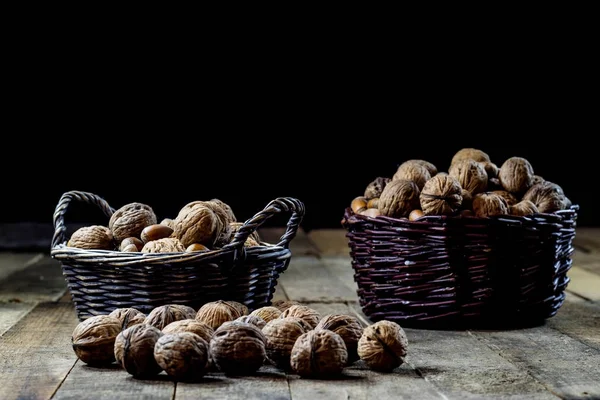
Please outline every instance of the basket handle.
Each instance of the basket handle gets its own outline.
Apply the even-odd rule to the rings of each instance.
[[[64,223],[64,217],[68,206],[73,199],[96,205],[101,209],[109,219],[115,211],[105,200],[95,194],[79,191],[70,191],[64,193],[61,197],[57,205],[53,216],[54,228],[54,233],[52,241],[52,248],[53,248],[66,240],[66,233],[67,229]]]
[[[239,228],[231,242],[222,248],[242,248],[248,236],[259,227],[269,218],[276,214],[283,212],[291,212],[292,214],[288,221],[286,231],[281,237],[277,245],[288,249],[290,241],[295,237],[298,228],[304,216],[305,210],[304,204],[297,199],[289,197],[280,197],[273,200],[261,211],[251,218],[245,221],[243,225]]]

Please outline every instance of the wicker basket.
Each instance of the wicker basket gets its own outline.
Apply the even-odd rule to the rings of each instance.
[[[107,314],[117,308],[133,307],[145,313],[160,305],[169,304],[184,304],[197,309],[204,303],[221,299],[237,301],[246,305],[250,310],[271,304],[278,278],[287,268],[291,255],[289,244],[295,235],[304,215],[304,204],[297,199],[284,197],[273,200],[261,211],[246,221],[229,244],[220,249],[204,252],[158,253],[133,253],[105,250],[85,250],[66,246],[66,227],[64,223],[64,216],[68,206],[73,199],[97,205],[109,219],[114,211],[105,200],[91,193],[72,191],[63,194],[54,213],[55,234],[52,241],[51,256],[60,262],[79,319],[82,320],[94,315]],[[285,232],[277,244],[262,243],[258,246],[245,248],[244,243],[248,236],[272,216],[281,212],[291,213]]]
[[[485,326],[498,328],[540,323],[556,314],[565,299],[564,291],[569,281],[567,274],[571,266],[578,205],[552,214],[538,214],[525,217],[501,216],[484,218],[452,216],[427,216],[415,221],[385,217],[371,217],[355,214],[347,207],[341,224],[346,230],[362,311],[373,321],[387,319],[409,327],[453,328]]]

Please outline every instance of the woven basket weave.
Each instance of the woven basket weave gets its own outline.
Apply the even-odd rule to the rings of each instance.
[[[571,266],[578,205],[550,214],[538,214],[525,217],[501,216],[484,218],[452,216],[427,216],[415,221],[380,216],[372,217],[354,214],[350,208],[345,209],[342,225],[346,230],[360,303],[364,313],[374,321],[388,319],[406,326],[441,328],[448,327],[491,326],[498,327],[537,323],[555,315],[565,299],[564,291],[569,281],[567,274]]]
[[[233,300],[244,304],[251,310],[271,304],[278,278],[287,268],[291,255],[289,244],[295,236],[304,215],[304,204],[297,199],[286,197],[274,199],[261,211],[246,221],[229,244],[220,249],[204,252],[156,253],[133,253],[105,250],[91,250],[67,247],[66,228],[63,217],[71,200],[83,201],[99,207],[109,219],[115,210],[104,200],[95,194],[77,191],[63,193],[54,213],[54,223],[55,231],[52,243],[51,256],[60,262],[79,319],[83,320],[94,315],[107,314],[117,308],[132,307],[147,313],[157,306],[167,304],[183,304],[197,309],[206,302],[220,300]],[[285,232],[277,244],[262,243],[258,246],[245,248],[244,243],[249,236],[270,217],[282,212],[291,213]]]

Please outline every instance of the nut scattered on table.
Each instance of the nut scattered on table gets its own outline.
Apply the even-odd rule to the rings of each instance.
[[[121,324],[121,331],[129,327],[137,324],[144,323],[146,315],[140,311],[134,308],[119,308],[112,311],[109,316],[117,318]]]
[[[266,321],[261,318],[261,317],[254,315],[244,315],[233,321],[235,321],[245,323],[249,323],[254,325],[258,327],[258,328],[262,330],[266,324]]]
[[[351,315],[339,314],[330,314],[324,316],[319,322],[315,328],[315,330],[326,329],[334,332],[340,335],[346,346],[348,354],[348,363],[352,363],[359,359],[357,351],[358,342],[363,332],[363,327],[357,318]]]
[[[217,301],[205,303],[197,312],[195,319],[206,324],[215,330],[225,322],[235,320],[241,316],[237,308],[236,308],[222,300],[217,300]]]
[[[144,323],[155,327],[161,331],[166,326],[175,321],[187,319],[195,319],[195,311],[191,308],[190,308],[175,304],[169,304],[156,307],[149,312],[145,319]]]
[[[265,306],[254,310],[249,314],[255,316],[256,316],[262,319],[267,323],[274,319],[281,317],[282,311],[274,306]]]
[[[163,334],[156,342],[154,349],[154,357],[158,365],[171,377],[178,381],[195,381],[204,376],[207,370],[209,357],[209,350],[207,342],[196,334],[189,332]]]
[[[134,202],[123,206],[114,212],[109,221],[108,227],[112,232],[115,240],[119,242],[128,237],[135,237],[139,238],[142,231],[147,226],[157,224],[157,218],[152,208],[148,205],[142,203]]]
[[[134,377],[139,379],[148,378],[159,374],[163,370],[156,361],[154,354],[154,349],[157,341],[163,334],[160,330],[153,326],[146,324],[137,324],[120,332],[117,337],[114,344],[114,353],[117,363],[123,367],[126,371]]]
[[[403,329],[397,323],[386,320],[381,320],[365,328],[361,337],[358,342],[357,351],[360,358],[371,369],[378,371],[390,371],[399,366],[403,363],[408,351],[408,339]]]
[[[320,313],[314,309],[309,307],[305,305],[293,305],[284,311],[283,311],[279,318],[295,317],[299,318],[303,320],[313,329],[317,326],[321,318]]]
[[[297,301],[293,300],[277,300],[272,303],[272,307],[273,306],[277,308],[282,312],[293,305],[298,305],[302,304]]]
[[[262,329],[264,335],[266,340],[266,353],[269,359],[278,367],[287,371],[291,369],[290,362],[290,355],[297,338],[306,332],[311,329],[310,326],[302,324],[300,318],[281,318],[275,319],[267,323]],[[308,330],[305,328],[308,326]]]
[[[72,333],[71,342],[74,352],[81,361],[89,365],[98,366],[109,364],[115,360],[113,349],[116,338],[121,331],[121,324],[118,318],[106,315],[96,315],[88,318],[77,325]]]
[[[348,353],[344,342],[340,335],[330,330],[322,329],[307,332],[298,337],[292,349],[290,356],[290,364],[293,371],[302,377],[309,377],[326,378],[336,376],[341,373],[348,362]]]
[[[266,359],[266,339],[263,333],[257,326],[247,323],[229,321],[224,323],[216,330],[214,335],[209,344],[210,352],[210,357],[219,370],[229,375],[245,375],[255,373],[264,363]]]
[[[183,319],[172,322],[165,326],[162,330],[163,334],[167,334],[183,332],[189,332],[193,333],[197,335],[203,339],[208,343],[211,339],[214,334],[214,330],[206,324],[201,322],[194,319]]]
[[[93,249],[112,250],[114,247],[113,235],[110,229],[104,226],[98,225],[92,225],[79,228],[72,234],[67,244],[67,246],[85,249]]]

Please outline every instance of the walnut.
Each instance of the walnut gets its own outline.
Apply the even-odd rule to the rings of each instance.
[[[165,225],[159,224],[153,224],[155,225],[150,225],[144,228],[140,234],[140,239],[145,243],[156,240],[164,238],[170,237],[174,231],[173,229]]]
[[[367,186],[364,193],[364,199],[369,200],[374,198],[378,198],[385,187],[391,180],[391,178],[385,177],[377,177],[371,182]]]
[[[170,304],[169,307],[171,308],[179,311],[185,319],[195,319],[195,318],[197,311],[192,307],[186,305],[180,304]]]
[[[106,315],[96,315],[88,318],[78,324],[73,331],[71,339],[72,347],[77,357],[83,362],[89,365],[104,365],[112,363],[115,359],[113,349],[116,338],[121,330],[121,323],[117,318]]]
[[[262,318],[255,315],[244,315],[233,321],[235,321],[245,323],[249,323],[254,325],[258,327],[258,328],[262,330],[266,324],[266,322]]]
[[[195,318],[195,313],[190,314],[189,310],[178,305],[165,305],[156,307],[148,313],[144,322],[144,323],[155,327],[161,331],[166,326],[175,321],[186,319]]]
[[[266,352],[269,359],[278,367],[286,371],[291,370],[290,361],[290,357],[292,349],[298,337],[311,329],[309,325],[308,329],[301,323],[302,319],[289,317],[291,318],[279,318],[272,320],[265,325],[262,330],[266,340]]]
[[[563,190],[560,186],[549,181],[545,181],[534,185],[523,195],[523,200],[529,200],[535,204],[540,213],[551,213],[563,209],[565,206],[565,198]]]
[[[481,193],[474,196],[473,201],[473,211],[477,217],[486,217],[498,215],[505,215],[509,214],[508,205],[505,199],[499,195],[489,192]]]
[[[462,198],[461,209],[464,210],[471,210],[472,208],[473,195],[468,191],[464,189],[461,189],[461,194]]]
[[[382,215],[397,218],[406,217],[413,209],[420,208],[420,199],[419,201],[420,190],[416,183],[408,180],[396,179],[398,180],[392,180],[384,189],[379,199],[378,209]]]
[[[151,241],[145,244],[141,251],[141,252],[146,253],[163,253],[180,252],[184,252],[186,249],[179,239],[169,237],[165,238]]]
[[[216,331],[210,343],[210,356],[213,361],[219,370],[229,375],[240,375],[251,374],[257,371],[264,363],[266,359],[266,338],[262,331],[256,326],[252,324],[231,321],[223,323]]]
[[[373,199],[368,200],[367,205],[367,209],[377,209],[378,207],[379,202],[379,198],[377,197],[375,198],[371,198]]]
[[[236,222],[236,219],[230,206],[218,199],[214,199],[203,203],[206,206],[212,210],[217,217],[219,223],[217,225],[218,236],[214,244],[217,247],[222,247],[231,241],[232,237],[231,223]]]
[[[229,224],[231,231],[231,239],[233,239],[235,235],[239,230],[239,228],[245,223],[241,222],[232,222]],[[251,232],[248,237],[254,239],[257,243],[261,243],[261,239],[257,231],[256,230],[252,232]]]
[[[518,202],[517,198],[511,193],[505,190],[495,190],[490,193],[492,193],[496,194],[502,197],[506,200],[508,206],[512,206]]]
[[[268,323],[272,320],[280,317],[282,313],[279,309],[273,306],[266,306],[254,310],[249,314],[259,317]]]
[[[249,314],[249,310],[247,306],[246,305],[236,301],[227,300],[229,301],[224,301],[234,307],[238,312],[240,316],[248,315]]]
[[[152,225],[157,223],[157,218],[152,208],[145,204],[134,202],[123,206],[114,212],[109,221],[108,227],[112,232],[115,239],[119,242],[128,237],[140,237],[141,231],[147,226]]]
[[[114,344],[114,353],[117,363],[135,378],[146,378],[154,376],[160,373],[162,369],[157,363],[154,356],[154,349],[157,341],[163,334],[159,329],[153,326],[145,324],[137,324],[120,332],[117,337]]]
[[[517,216],[526,216],[538,213],[539,211],[533,202],[526,200],[522,200],[522,201],[509,206],[509,214]]]
[[[293,305],[284,311],[279,318],[296,317],[304,320],[313,330],[320,320],[321,316],[317,311],[305,305]]]
[[[538,183],[541,183],[545,181],[546,180],[542,177],[538,175],[533,175],[532,180],[532,186]]]
[[[129,246],[134,245],[136,249],[137,250],[130,250],[133,251],[141,251],[144,245],[143,241],[135,237],[129,237],[122,240],[119,247],[120,251],[125,251],[125,248]]]
[[[232,222],[236,222],[237,220],[235,215],[231,207],[226,203],[220,200],[221,199],[214,198],[209,201],[210,203],[214,203],[219,206],[221,207],[221,208],[227,216],[227,220],[231,223]]]
[[[481,162],[480,164],[484,169],[485,170],[489,180],[489,178],[496,178],[498,177],[499,169],[497,165],[491,162]]]
[[[121,326],[121,331],[129,327],[137,324],[144,323],[146,315],[140,311],[134,308],[117,308],[110,313],[109,316],[117,318],[120,322]]]
[[[359,340],[357,350],[359,356],[369,368],[378,371],[390,371],[404,363],[403,362],[408,350],[408,339],[403,329],[397,323],[386,320],[381,320],[365,328],[361,337]]]
[[[72,234],[66,246],[87,249],[98,249],[111,250],[114,248],[113,235],[111,231],[106,227],[98,225],[93,225],[79,228]]]
[[[206,324],[215,330],[225,322],[235,320],[241,316],[238,310],[230,304],[221,300],[217,300],[217,301],[205,303],[198,311],[195,317],[195,319]]]
[[[462,203],[462,189],[458,181],[454,178],[450,176],[437,175],[427,181],[420,194],[420,201],[421,209],[424,215],[447,215],[454,214],[460,207]]]
[[[291,300],[278,300],[274,302],[271,305],[277,308],[282,312],[293,305],[298,305],[302,304],[297,301]]]
[[[301,335],[296,341],[292,349],[290,357],[290,364],[293,371],[302,377],[329,377],[339,375],[348,362],[348,353],[344,342],[340,335],[330,330],[312,330]]]
[[[174,230],[175,230],[174,220],[170,218],[165,218],[159,223],[162,225],[164,225]]]
[[[429,171],[426,167],[419,163],[412,161],[406,161],[399,166],[395,174],[393,175],[392,180],[406,180],[415,182],[420,191],[422,189],[426,181],[430,179],[431,175]]]
[[[358,214],[362,211],[367,209],[367,201],[365,197],[363,196],[359,196],[354,198],[351,202],[350,206],[353,212]]]
[[[534,172],[532,166],[525,158],[519,157],[511,157],[504,162],[501,167],[498,176],[503,189],[512,193],[522,194],[528,190],[532,185]]]
[[[244,243],[244,245],[243,246],[247,248],[259,246],[261,245],[253,239],[254,238],[248,237]]]
[[[490,162],[490,158],[488,154],[478,149],[472,148],[464,148],[456,152],[451,161],[451,165],[464,160],[472,160],[478,162]]]
[[[420,159],[412,159],[405,162],[410,162],[419,164],[425,167],[428,171],[431,177],[435,176],[438,172],[438,170],[436,166],[430,162]]]
[[[204,244],[208,247],[212,247],[223,228],[219,218],[213,211],[202,202],[197,201],[189,203],[180,210],[175,220],[175,225],[174,236],[178,238],[183,244],[186,247],[194,243]]]
[[[178,381],[195,381],[202,377],[207,371],[209,358],[209,346],[207,342],[199,336],[191,332],[180,332],[176,333],[165,334],[157,340],[154,349],[154,357],[158,365],[171,377]]]
[[[208,343],[211,339],[214,334],[214,331],[211,327],[204,323],[193,319],[183,319],[172,322],[165,326],[162,330],[163,334],[169,334],[183,332],[189,332],[193,333],[197,335],[203,339]]]
[[[486,190],[488,183],[488,176],[481,164],[475,161],[468,159],[458,161],[451,166],[449,170],[449,175],[457,180],[461,187],[469,192],[473,195],[480,193]]]
[[[346,346],[348,354],[348,363],[352,363],[359,359],[357,351],[358,342],[363,332],[363,328],[358,319],[355,317],[349,315],[337,314],[330,314],[323,317],[315,328],[315,330],[322,329],[330,330],[340,335]]]

